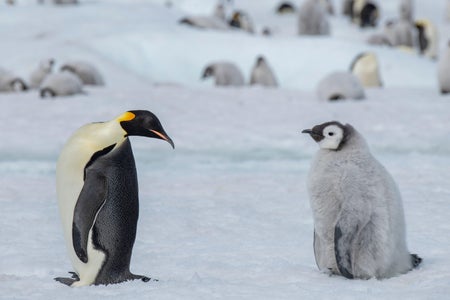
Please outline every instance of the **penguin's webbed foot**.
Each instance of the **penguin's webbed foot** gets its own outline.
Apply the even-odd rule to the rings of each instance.
[[[58,278],[54,278],[54,280],[59,282],[68,286],[71,286],[74,282],[79,281],[71,278],[60,277],[56,277]]]
[[[158,279],[154,279],[143,275],[134,275],[133,273],[133,279],[132,277],[133,281],[135,279],[139,279],[143,281],[143,282],[147,282],[152,281],[152,282],[156,282],[160,281]]]
[[[54,280],[64,284],[70,286],[75,282],[80,281],[80,279],[77,273],[75,272],[69,272],[67,273],[71,274],[71,278],[60,277],[54,278]]]

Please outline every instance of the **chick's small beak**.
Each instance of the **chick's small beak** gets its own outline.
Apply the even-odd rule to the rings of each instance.
[[[305,133],[310,134],[313,132],[311,129],[304,129],[304,131],[303,129],[301,133]]]
[[[166,141],[171,145],[173,149],[175,148],[174,143],[171,138],[166,135],[159,132],[155,130],[149,130],[152,132],[156,135],[162,139]]]

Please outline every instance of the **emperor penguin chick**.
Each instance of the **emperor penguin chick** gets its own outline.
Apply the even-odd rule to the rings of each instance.
[[[28,87],[24,80],[17,76],[13,73],[4,69],[0,68],[0,92],[12,92],[23,91],[28,89]]]
[[[73,73],[78,76],[81,80],[83,84],[88,85],[104,85],[104,81],[102,76],[97,68],[92,64],[88,62],[84,61],[68,61],[61,67],[61,71],[68,71]]]
[[[130,273],[130,262],[136,235],[139,207],[137,173],[129,136],[140,136],[165,140],[174,148],[173,142],[165,132],[158,118],[152,112],[141,110],[132,110],[124,113],[111,121],[91,123],[83,126],[74,133],[64,146],[59,157],[56,170],[57,184],[57,196],[67,249],[75,272],[71,278],[54,278],[59,282],[74,287],[90,285],[111,284],[137,279],[149,281],[148,277]]]
[[[332,121],[301,131],[310,135],[318,144],[320,148],[313,161],[308,177],[308,189],[314,222],[314,241],[313,245],[316,262],[320,270],[343,276],[350,279],[387,278],[405,273],[419,265],[422,259],[414,254],[410,254],[407,248],[404,215],[401,197],[395,182],[388,172],[372,155],[362,135],[350,125]]]
[[[244,77],[242,73],[238,67],[234,64],[229,62],[215,62],[206,66],[204,70],[202,76],[202,80],[211,77],[215,77],[215,86],[242,86],[245,84]]]
[[[379,66],[377,58],[375,54],[370,52],[365,52],[367,53],[362,53],[357,56],[353,61],[350,67],[350,71],[359,79],[364,87],[381,87],[383,84],[380,75]]]
[[[301,35],[330,35],[330,28],[327,16],[325,9],[322,4],[318,1],[314,0],[307,0],[301,5],[300,9],[298,23],[298,33]]]
[[[55,73],[48,75],[44,80],[41,85],[40,91],[40,95],[43,99],[48,96],[52,97],[73,95],[83,93],[82,87],[82,83],[79,77],[68,71],[62,71],[64,72]]]
[[[450,41],[449,41],[445,50],[442,54],[443,55],[439,58],[438,65],[438,80],[440,91],[442,94],[446,94],[450,93]]]
[[[259,56],[256,61],[251,73],[250,83],[251,85],[256,84],[258,84],[264,86],[273,87],[277,87],[278,85],[277,81],[273,72],[263,56]]]
[[[32,71],[31,75],[30,76],[30,87],[33,88],[39,88],[41,84],[47,75],[51,74],[53,67],[54,63],[54,59],[46,59],[41,61],[36,69]]]
[[[364,89],[357,77],[349,72],[336,71],[329,74],[319,81],[317,88],[317,92],[319,99],[329,101],[333,101],[349,99],[360,100],[365,99],[365,94]]]

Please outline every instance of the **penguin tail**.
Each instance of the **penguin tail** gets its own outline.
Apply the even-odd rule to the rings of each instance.
[[[416,254],[410,254],[411,258],[412,266],[413,269],[418,267],[421,263],[423,259]]]

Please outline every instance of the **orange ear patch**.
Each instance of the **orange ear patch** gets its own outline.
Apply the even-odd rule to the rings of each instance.
[[[135,114],[134,114],[130,112],[125,112],[124,114],[120,115],[117,119],[118,122],[127,121],[129,121],[135,118]]]

